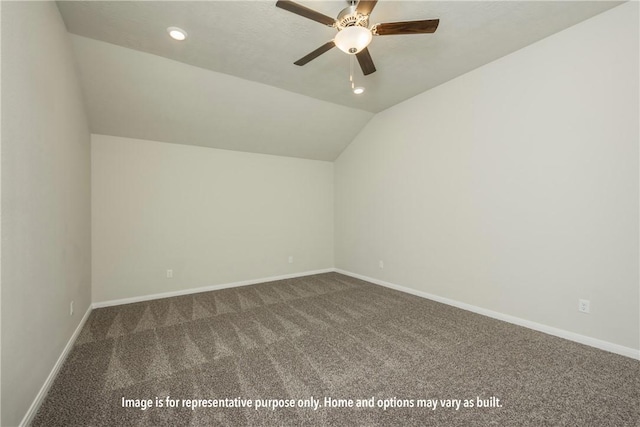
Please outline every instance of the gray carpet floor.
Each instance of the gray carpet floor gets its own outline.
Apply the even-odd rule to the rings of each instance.
[[[94,310],[35,418],[33,426],[89,426],[346,425],[454,426],[485,425],[516,426],[639,426],[640,414],[640,362],[334,273],[306,277]],[[182,399],[308,399],[312,397],[321,400],[317,409],[299,407],[278,409],[182,407]],[[123,406],[122,399],[152,399],[154,407],[145,410]],[[324,407],[324,398],[353,399],[354,408]],[[176,408],[155,407],[155,398],[168,402],[179,401]],[[356,398],[368,403],[373,396],[374,407],[356,407]],[[446,407],[447,399],[460,399],[461,407]],[[437,408],[416,407],[437,398]],[[475,407],[479,399],[496,407]],[[474,403],[474,407],[463,407],[465,401]]]

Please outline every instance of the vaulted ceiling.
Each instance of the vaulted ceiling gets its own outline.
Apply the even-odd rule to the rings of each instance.
[[[363,95],[353,95],[349,83],[350,56],[334,48],[301,68],[292,63],[334,37],[336,30],[275,7],[274,1],[59,1],[58,6],[72,39],[92,132],[127,137],[322,160],[334,160],[374,114],[400,102],[620,4],[607,1],[471,1],[404,1],[380,0],[371,15],[371,23],[440,18],[440,25],[433,35],[375,36],[369,48],[377,69],[376,73],[364,77],[356,65],[355,83],[367,89]],[[344,1],[308,1],[301,4],[332,17],[349,4]],[[183,43],[170,39],[165,29],[176,25],[186,30],[190,36]]]

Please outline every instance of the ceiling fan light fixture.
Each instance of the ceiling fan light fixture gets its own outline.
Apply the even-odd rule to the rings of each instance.
[[[182,41],[186,39],[187,37],[187,32],[177,27],[169,27],[168,26],[167,31],[171,38],[176,39],[174,40]]]
[[[348,54],[357,54],[368,46],[372,39],[372,33],[368,28],[361,26],[350,26],[339,31],[334,40],[335,45],[344,52]]]

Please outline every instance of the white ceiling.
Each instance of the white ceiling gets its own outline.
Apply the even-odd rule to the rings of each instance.
[[[332,161],[341,153],[373,115],[372,113],[331,103],[225,74],[214,72],[153,55],[78,36],[71,36],[76,57],[92,133],[251,152]]]
[[[334,37],[335,30],[275,7],[274,1],[72,1],[59,1],[58,5],[69,32],[84,37],[72,37],[87,105],[92,132],[146,139],[324,160],[334,160],[375,113],[615,6],[621,2],[576,1],[562,2],[534,1],[379,1],[371,16],[371,23],[440,18],[440,26],[434,35],[376,36],[369,48],[378,71],[365,78],[357,69],[356,84],[367,87],[364,95],[351,94],[349,83],[349,56],[335,48],[300,68],[292,63]],[[333,17],[347,5],[346,1],[300,1],[306,6]],[[180,26],[190,34],[186,42],[177,42],[166,36],[168,26]]]

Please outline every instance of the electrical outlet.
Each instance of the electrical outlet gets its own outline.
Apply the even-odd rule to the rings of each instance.
[[[382,269],[384,268],[384,263],[381,259],[379,262],[379,268]]]
[[[166,272],[166,277],[169,279],[173,278],[173,271],[172,269],[168,269]]]
[[[74,312],[74,301],[71,301],[70,304],[70,316],[73,316]]]
[[[294,257],[293,256],[290,256],[288,257],[288,261],[291,265],[294,261]]]
[[[578,310],[581,312],[586,313],[590,313],[590,301],[588,300],[583,299],[579,299],[578,306]]]

